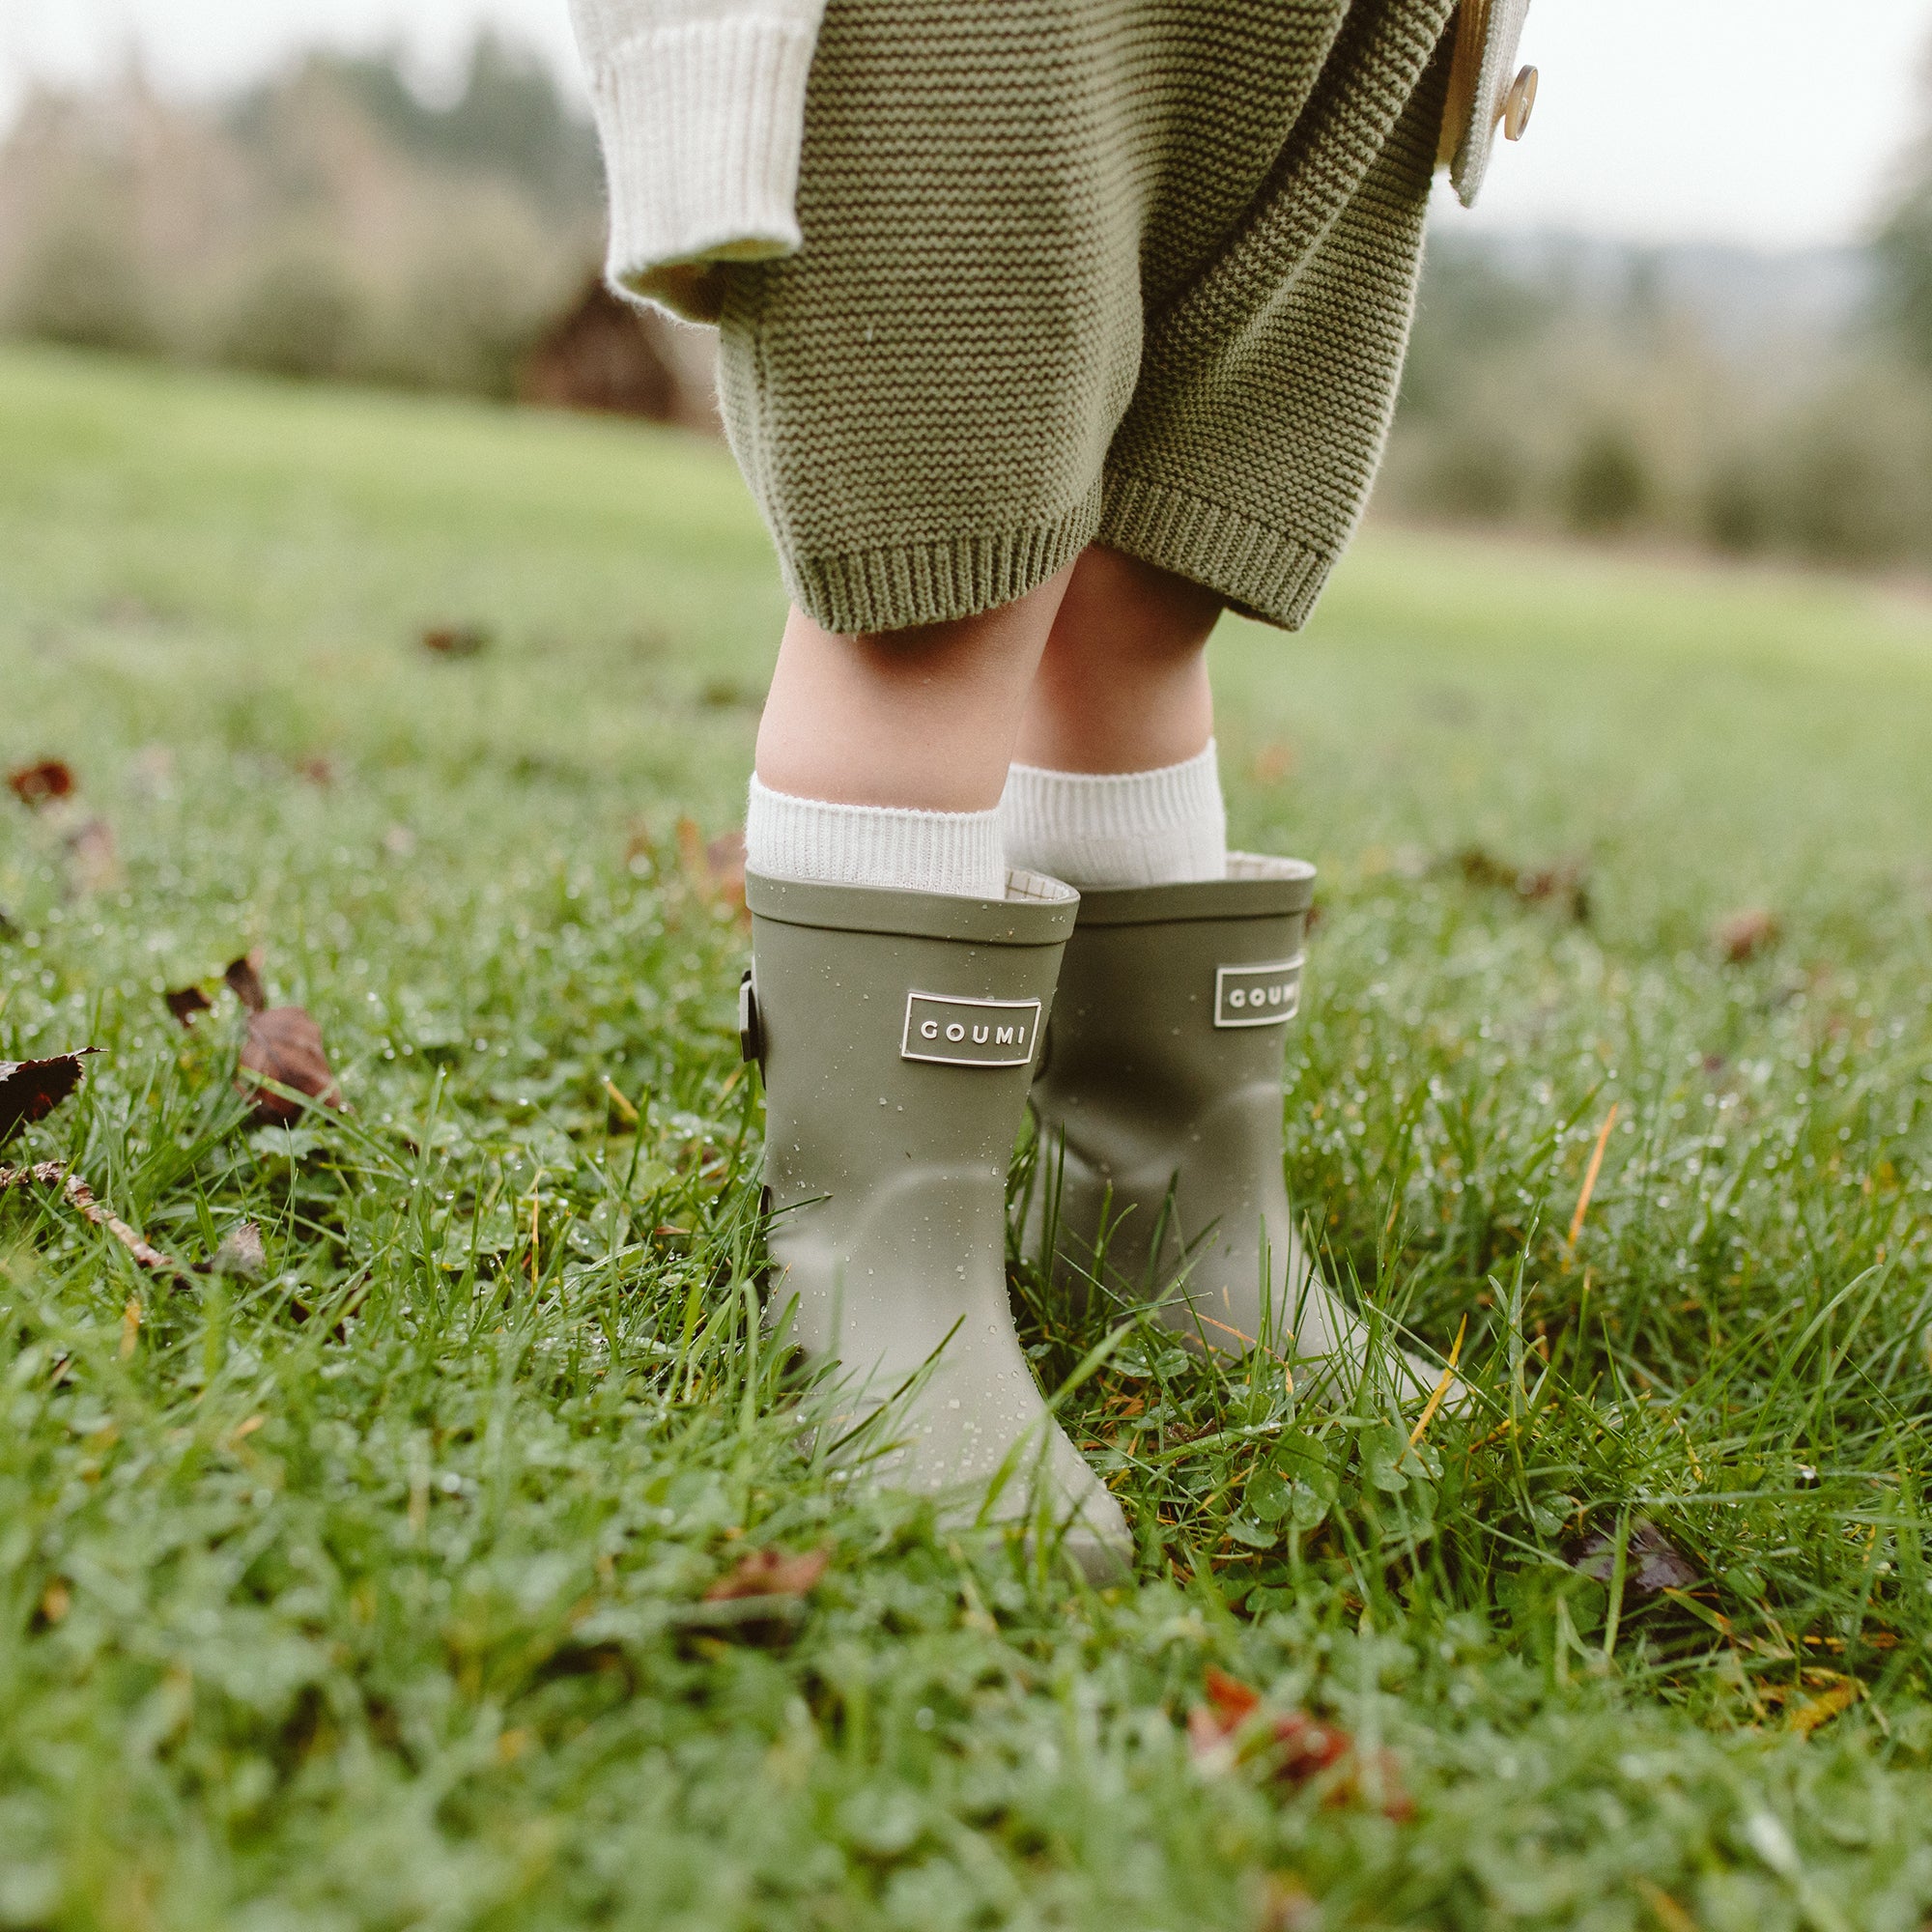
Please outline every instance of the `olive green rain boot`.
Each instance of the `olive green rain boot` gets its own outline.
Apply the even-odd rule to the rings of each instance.
[[[1091,1577],[1123,1576],[1133,1546],[1118,1506],[1052,1418],[1018,1342],[1006,1289],[1006,1182],[1041,1034],[1079,896],[1060,882],[1015,871],[1004,901],[747,875],[754,962],[745,989],[746,1052],[762,1065],[767,1112],[765,1167],[773,1276],[767,1310],[814,1359],[836,1361],[839,1434],[876,1417],[860,1438],[876,1479],[905,1489],[956,1494],[976,1512],[1003,1466],[1011,1472],[993,1506],[995,1518],[1031,1514],[1038,1494],[1065,1529],[1066,1548]]]
[[[1259,1343],[1300,1361],[1360,1362],[1364,1325],[1325,1286],[1304,1253],[1284,1183],[1284,1031],[1298,1009],[1305,933],[1316,871],[1304,862],[1231,853],[1224,880],[1085,893],[1065,958],[1042,1067],[1033,1093],[1040,1148],[1028,1213],[1028,1252],[1038,1254],[1052,1226],[1056,1284],[1079,1297],[1096,1277],[1111,1291],[1160,1301],[1163,1320],[1196,1345],[1239,1353]],[[1405,1395],[1433,1391],[1440,1373],[1405,1354]]]

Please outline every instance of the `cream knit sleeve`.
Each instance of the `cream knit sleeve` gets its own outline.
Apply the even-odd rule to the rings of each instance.
[[[715,316],[717,290],[707,266],[789,254],[802,244],[794,211],[807,79],[825,0],[570,0],[605,159],[610,206],[609,281],[620,292],[700,321]]]

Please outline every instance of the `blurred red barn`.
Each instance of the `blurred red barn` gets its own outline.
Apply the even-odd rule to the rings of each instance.
[[[655,311],[639,312],[614,297],[599,278],[591,278],[575,301],[543,330],[524,358],[519,377],[519,399],[534,405],[613,412],[720,434],[720,425],[712,393],[712,343],[706,332],[680,327]]]

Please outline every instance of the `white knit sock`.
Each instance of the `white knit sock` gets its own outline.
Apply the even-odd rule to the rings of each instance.
[[[861,806],[806,799],[771,790],[754,776],[751,782],[745,833],[747,868],[767,877],[906,889],[942,895],[998,899],[1004,896],[1006,880],[998,810],[963,812]]]
[[[1080,888],[1102,889],[1222,879],[1227,866],[1226,818],[1213,740],[1198,755],[1179,764],[1134,773],[1099,775],[1055,771],[1017,763],[1011,766],[999,813],[1009,864],[1046,873]]]

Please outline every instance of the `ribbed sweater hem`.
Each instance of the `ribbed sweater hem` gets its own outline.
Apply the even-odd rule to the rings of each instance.
[[[881,632],[953,620],[1011,603],[1049,580],[1092,540],[1099,518],[1098,489],[1075,507],[1048,525],[891,544],[841,554],[785,558],[788,587],[799,606],[827,630],[842,635]]]
[[[1179,489],[1110,471],[1101,490],[1051,524],[989,532],[900,542],[845,553],[785,557],[788,588],[799,606],[823,627],[840,636],[892,631],[962,618],[1015,601],[1047,581],[1094,540],[1203,584],[1243,611],[1285,629],[1299,629],[1309,617],[1337,557],[1336,552]]]
[[[1096,533],[1097,542],[1213,589],[1241,611],[1291,631],[1300,628],[1311,614],[1338,554],[1180,489],[1113,470],[1106,477],[1103,508]]]

